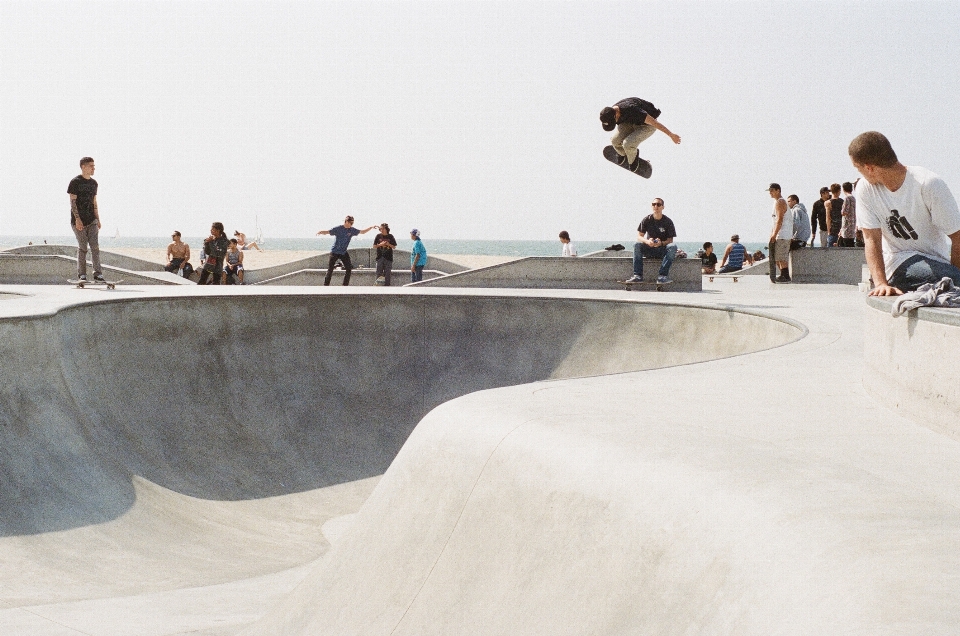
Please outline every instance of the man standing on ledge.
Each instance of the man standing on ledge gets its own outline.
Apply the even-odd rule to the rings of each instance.
[[[345,271],[343,286],[348,286],[351,279],[352,265],[348,250],[349,243],[354,236],[366,233],[377,226],[371,226],[363,230],[359,230],[353,227],[354,221],[353,216],[347,216],[343,225],[335,227],[330,230],[319,230],[316,235],[332,235],[336,237],[335,242],[331,250],[324,285],[329,287],[335,265],[339,261],[343,264]]]
[[[78,252],[77,263],[79,280],[86,281],[86,259],[88,244],[90,249],[95,281],[104,282],[101,269],[98,238],[101,225],[96,198],[99,184],[92,178],[95,171],[94,158],[84,156],[80,161],[81,174],[72,179],[67,187],[71,209],[71,226],[78,243]]]
[[[603,130],[610,131],[617,127],[617,134],[611,138],[611,144],[620,157],[620,166],[625,164],[634,172],[639,165],[637,146],[658,130],[669,136],[676,145],[682,141],[679,136],[673,133],[657,120],[661,113],[653,104],[639,98],[632,97],[621,100],[611,107],[605,107],[600,114]]]
[[[668,277],[669,271],[676,257],[677,247],[673,242],[676,235],[674,224],[670,218],[663,214],[664,201],[657,197],[651,204],[653,212],[642,220],[638,228],[638,240],[634,247],[633,266],[634,274],[625,282],[634,283],[643,281],[643,257],[662,259],[657,280],[657,284],[666,284],[672,282]]]
[[[780,185],[772,182],[768,188],[771,198],[775,199],[774,214],[774,225],[770,238],[770,258],[775,260],[776,264],[780,271],[779,275],[775,278],[775,282],[785,283],[790,282],[789,269],[789,257],[790,247],[793,236],[793,215],[788,213],[788,207],[786,201],[782,198]]]
[[[879,132],[871,131],[857,136],[850,144],[848,150],[852,163],[864,178],[858,182],[855,192],[859,224],[862,228],[865,242],[865,254],[874,287],[869,294],[873,296],[899,295],[906,291],[914,291],[923,284],[936,283],[947,276],[960,286],[960,210],[948,186],[938,175],[918,166],[905,166],[900,163],[888,139]]]

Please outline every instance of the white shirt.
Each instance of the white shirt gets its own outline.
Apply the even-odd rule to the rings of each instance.
[[[880,229],[882,233],[882,249],[884,260],[885,272],[888,277],[905,261],[915,255],[922,255],[941,262],[950,263],[951,243],[947,236],[960,230],[960,213],[957,203],[945,182],[935,173],[918,166],[908,166],[904,183],[893,193],[882,184],[872,185],[862,178],[857,185],[856,190],[858,225],[863,229]]]
[[[562,257],[576,257],[577,253],[576,249],[574,245],[572,242],[562,243]]]
[[[778,239],[793,239],[793,232],[794,216],[789,209],[786,209],[783,216],[783,221],[779,232],[776,237]],[[775,201],[774,208],[774,227],[776,227],[776,218],[777,216],[776,207],[781,201],[786,207],[786,201],[782,198],[780,198]]]

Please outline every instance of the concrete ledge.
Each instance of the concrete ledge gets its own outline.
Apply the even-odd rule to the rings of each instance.
[[[101,247],[100,251],[101,265],[110,266],[132,271],[163,271],[163,267],[155,262],[115,253]],[[40,256],[46,255],[65,256],[71,259],[75,262],[77,257],[77,245],[33,245],[13,248],[0,252],[0,255],[5,254]]]
[[[323,286],[326,274],[326,268],[321,269],[306,269],[253,283],[258,285],[313,286]],[[365,267],[361,269],[353,269],[351,277],[351,286],[376,286],[376,270]],[[410,269],[394,269],[392,273],[391,286],[402,286],[410,284]],[[341,287],[345,271],[341,269],[335,269],[330,283]],[[424,269],[424,281],[446,275],[444,272]],[[248,278],[244,281],[248,283]]]
[[[283,276],[304,270],[322,270],[325,274],[328,264],[330,252],[326,251],[314,256],[270,267],[255,269],[245,269],[245,283],[254,284],[264,281],[278,279]],[[352,263],[355,267],[376,268],[376,250],[372,248],[353,248],[348,250]],[[446,260],[433,257],[428,255],[426,269],[447,273],[466,271],[466,267]],[[394,271],[409,268],[410,252],[398,249],[394,251]]]
[[[864,319],[864,386],[876,398],[905,417],[936,431],[960,440],[960,363],[960,309],[920,308],[900,317],[891,316],[892,300],[868,296]]]
[[[862,267],[865,263],[865,253],[864,248],[803,248],[791,251],[790,256],[790,275],[794,283],[839,284],[858,285],[862,280]]]
[[[411,286],[438,287],[517,288],[557,289],[624,289],[617,281],[627,279],[632,273],[632,256],[591,258],[587,257],[570,258],[558,257],[529,257],[493,266],[471,270],[415,284]],[[677,259],[671,268],[670,278],[674,281],[669,291],[696,292],[702,291],[702,278],[699,259]],[[661,259],[644,259],[644,276],[646,280],[655,281]]]
[[[2,253],[0,257],[0,284],[29,284],[66,285],[68,280],[77,278],[77,268],[76,253],[73,257],[53,255],[25,255]],[[179,282],[168,278],[161,267],[156,271],[142,272],[125,269],[102,262],[103,275],[110,280],[122,280],[127,284],[190,284],[181,278]],[[92,269],[88,264],[88,275],[92,277]]]

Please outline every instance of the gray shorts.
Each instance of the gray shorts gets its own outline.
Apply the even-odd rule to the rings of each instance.
[[[779,261],[788,261],[790,251],[791,239],[777,239],[775,243],[774,252],[774,260]]]

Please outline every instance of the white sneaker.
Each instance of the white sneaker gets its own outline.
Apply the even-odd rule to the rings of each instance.
[[[624,282],[630,283],[634,283],[641,282],[643,281],[642,277],[639,276],[635,274],[628,279]]]

